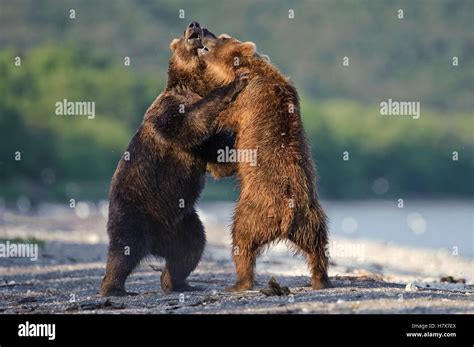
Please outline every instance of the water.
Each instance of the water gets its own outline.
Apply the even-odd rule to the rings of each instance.
[[[420,248],[445,249],[464,257],[474,258],[474,200],[415,200],[411,201],[406,199],[403,203],[403,208],[399,208],[398,201],[381,201],[377,200],[361,201],[323,201],[322,204],[330,219],[330,234],[350,239],[367,239]],[[211,223],[228,225],[232,222],[231,217],[234,203],[224,202],[217,203],[200,203],[200,208],[203,218],[211,221]]]

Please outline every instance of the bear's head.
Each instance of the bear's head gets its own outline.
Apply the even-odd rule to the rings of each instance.
[[[208,89],[204,84],[201,77],[201,73],[204,69],[205,65],[200,58],[198,54],[198,49],[202,48],[203,30],[198,22],[194,21],[189,24],[181,37],[173,39],[170,44],[170,48],[172,52],[172,56],[170,60],[168,75],[168,88],[172,88],[176,86],[183,86],[192,90],[202,96],[208,93]]]
[[[255,59],[260,58],[256,50],[256,45],[252,42],[242,42],[226,34],[223,34],[217,37],[206,29],[203,29],[203,40],[202,38],[203,47],[197,49],[198,55],[201,62],[205,63],[205,71],[201,74],[207,85],[213,87],[228,83],[234,80],[239,73],[244,71],[248,72],[248,67],[253,66]]]

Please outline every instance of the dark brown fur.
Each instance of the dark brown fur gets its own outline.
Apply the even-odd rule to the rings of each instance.
[[[326,249],[328,241],[327,218],[319,203],[316,190],[316,174],[310,148],[303,129],[297,91],[279,71],[256,53],[254,43],[242,43],[232,38],[222,36],[203,43],[209,47],[209,52],[201,51],[203,59],[206,63],[206,84],[210,86],[229,82],[242,70],[250,72],[248,85],[237,98],[218,118],[219,127],[237,131],[235,148],[240,149],[257,149],[258,157],[258,166],[253,166],[248,163],[238,163],[237,173],[241,186],[241,193],[236,207],[232,229],[233,247],[233,259],[236,267],[237,277],[236,284],[228,289],[232,291],[247,290],[253,288],[256,258],[267,245],[280,240],[291,241],[297,251],[301,252],[306,256],[312,275],[312,288],[321,289],[331,285],[327,274],[328,260]]]
[[[204,185],[207,161],[212,159],[206,152],[208,147],[214,151],[215,143],[228,145],[229,136],[216,137],[216,142],[209,137],[213,131],[212,124],[219,112],[225,108],[245,85],[245,78],[240,78],[223,87],[215,89],[208,94],[198,74],[202,67],[197,56],[196,48],[189,44],[185,33],[181,39],[172,41],[173,55],[170,62],[167,89],[158,96],[146,112],[143,121],[129,145],[130,160],[121,159],[112,180],[110,191],[109,219],[107,227],[110,240],[106,273],[102,283],[101,296],[125,295],[125,280],[144,257],[151,255],[166,258],[166,265],[161,277],[161,287],[164,292],[190,289],[185,280],[198,263],[205,245],[205,236],[203,226],[195,210],[195,204]],[[185,105],[185,114],[179,113],[180,105]]]

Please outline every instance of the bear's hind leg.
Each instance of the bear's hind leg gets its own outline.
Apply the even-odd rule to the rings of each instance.
[[[304,225],[299,227],[287,237],[291,241],[304,252],[311,272],[312,278],[311,283],[313,289],[322,289],[332,287],[332,285],[327,274],[328,262],[328,257],[326,253],[326,249],[328,241],[327,236],[327,229],[325,217],[321,215],[321,218],[312,218]]]
[[[262,249],[265,245],[271,242],[276,238],[276,234],[268,232],[260,232],[255,228],[260,224],[253,221],[262,219],[262,217],[241,205],[236,210],[232,232],[232,255],[236,270],[236,283],[232,286],[226,288],[226,291],[232,292],[252,290],[254,283],[256,260]],[[272,227],[268,222],[264,227],[271,231]]]
[[[193,287],[187,284],[185,280],[191,272],[195,269],[201,258],[205,245],[205,237],[204,228],[196,212],[192,211],[191,213],[187,214],[177,228],[175,237],[166,248],[165,253],[166,265],[161,277],[161,287],[164,293],[168,293],[175,291],[188,291],[199,290],[199,288]]]
[[[125,244],[125,242],[123,247],[113,245],[111,241],[109,248],[105,275],[102,282],[100,293],[102,297],[113,296],[117,296],[134,295],[134,293],[128,293],[125,289],[125,282],[127,278],[143,258],[145,255],[143,252],[143,248],[139,247],[128,246],[129,250]]]
[[[108,256],[105,275],[102,282],[100,293],[102,297],[113,296],[119,296],[132,295],[135,293],[129,293],[125,291],[125,282],[127,278],[144,257],[149,253],[147,245],[148,243],[142,229],[128,223],[126,227],[123,226],[109,230],[110,240],[108,252]]]
[[[236,271],[236,284],[226,288],[226,291],[231,292],[235,292],[251,290],[253,288],[255,272],[256,260],[258,253],[257,247],[252,246],[252,243],[247,240],[238,238],[240,237],[233,236],[232,249],[232,255]]]

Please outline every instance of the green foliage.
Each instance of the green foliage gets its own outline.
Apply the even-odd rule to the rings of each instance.
[[[111,176],[120,157],[141,121],[144,111],[163,88],[166,76],[170,41],[181,33],[187,23],[194,19],[217,33],[226,32],[241,39],[255,41],[259,51],[270,55],[273,63],[292,78],[302,97],[302,114],[307,135],[312,145],[320,177],[320,190],[325,197],[375,197],[372,187],[374,180],[383,176],[391,187],[383,196],[420,195],[427,197],[435,195],[474,196],[474,126],[473,122],[474,54],[472,39],[472,17],[474,2],[461,0],[380,1],[306,0],[290,3],[282,0],[202,1],[171,1],[125,0],[109,2],[91,0],[69,1],[0,0],[0,197],[15,198],[24,194],[35,200],[75,197],[97,199],[106,197]],[[388,99],[421,102],[421,119],[399,116],[380,116],[379,103]],[[96,102],[96,117],[90,121],[84,116],[59,116],[55,114],[55,103],[64,99]],[[221,183],[210,181],[204,195],[208,199],[234,199],[238,191],[228,179]],[[14,67],[15,56],[22,57],[22,67]],[[343,56],[351,58],[349,67],[342,67]],[[397,19],[397,9],[404,9],[404,20]],[[130,56],[132,66],[124,67],[123,58]],[[69,19],[69,9],[76,9],[76,19]],[[459,57],[459,67],[452,66],[452,56]],[[350,161],[342,161],[343,151],[349,151]],[[288,19],[288,8],[294,9],[295,19]],[[16,151],[22,152],[22,161],[14,161]],[[453,151],[459,152],[459,161],[452,161]],[[180,19],[177,12],[185,10],[186,19]]]
[[[365,107],[355,103],[341,100],[330,101],[320,104],[304,99],[302,103],[302,111],[305,127],[315,155],[321,179],[320,188],[324,194],[337,198],[358,197],[378,197],[372,190],[372,183],[379,178],[385,178],[391,186],[386,196],[396,197],[401,194],[433,196],[448,194],[471,196],[474,192],[474,183],[472,177],[474,170],[474,129],[473,114],[452,114],[448,116],[429,110],[421,109],[421,116],[418,120],[408,116],[381,116],[379,107]],[[349,152],[349,161],[343,161],[343,151]],[[453,161],[453,151],[459,152],[459,161]]]
[[[15,181],[29,181],[41,186],[45,184],[44,170],[53,171],[54,180],[61,182],[92,180],[101,180],[110,176],[149,104],[160,91],[163,79],[158,76],[133,75],[127,68],[111,61],[104,54],[84,53],[65,47],[52,47],[48,46],[32,50],[19,68],[14,65],[14,57],[18,55],[11,50],[0,51],[0,69],[3,77],[0,81],[0,91],[2,95],[0,99],[0,155],[0,178],[2,182]],[[75,116],[59,115],[55,114],[55,104],[64,100],[76,101],[95,101],[95,119],[89,119],[85,116]],[[14,161],[15,152],[21,152],[21,161]]]
[[[70,1],[42,0],[20,0],[16,1],[0,0],[0,47],[17,47],[25,51],[44,43],[66,44],[88,52],[106,48],[110,58],[120,63],[124,56],[130,56],[134,70],[166,72],[170,41],[181,34],[188,22],[195,19],[216,33],[228,33],[242,40],[253,40],[260,51],[269,55],[274,63],[287,75],[291,76],[300,90],[304,90],[313,98],[341,98],[355,100],[364,104],[377,103],[386,98],[421,101],[425,107],[447,111],[471,112],[474,107],[473,88],[474,56],[472,16],[474,5],[473,0],[356,0],[305,0],[290,2],[283,0],[250,0],[228,1],[162,0],[158,1],[142,0],[100,1],[92,0]],[[342,59],[346,56],[350,58],[350,67],[342,67]],[[69,19],[69,9],[76,9],[76,19]],[[452,67],[452,56],[459,57],[459,66]],[[404,9],[404,19],[398,19],[398,9]],[[290,7],[294,12],[294,19],[287,18]],[[180,10],[186,11],[184,20],[178,16]]]

